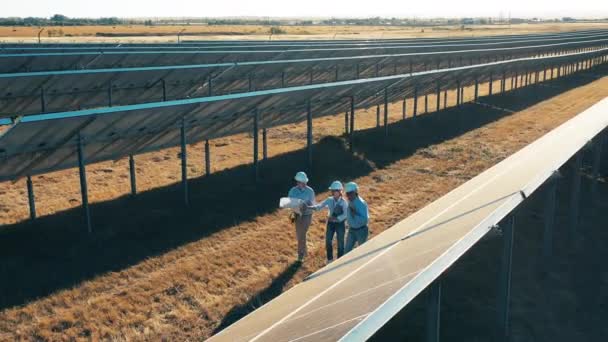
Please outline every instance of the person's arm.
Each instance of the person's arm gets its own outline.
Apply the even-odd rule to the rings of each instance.
[[[329,204],[329,199],[327,199],[320,203],[308,207],[316,211],[320,210],[328,206]]]
[[[348,204],[345,202],[347,201],[342,200],[340,205],[341,205],[343,210],[341,215],[337,216],[337,221],[341,222],[345,220],[347,218]]]
[[[291,198],[295,198],[295,193],[294,188],[291,188],[288,193],[288,197]]]

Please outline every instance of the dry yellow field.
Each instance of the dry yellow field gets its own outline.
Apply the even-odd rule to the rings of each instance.
[[[489,25],[466,26],[464,31],[460,25],[450,26],[422,27],[388,26],[279,26],[286,33],[270,37],[270,26],[254,25],[215,25],[161,26],[128,25],[106,26],[54,26],[44,27],[41,37],[44,42],[175,42],[177,38],[177,33],[185,29],[183,36],[185,40],[204,39],[224,40],[247,39],[267,40],[272,39],[353,39],[432,37],[463,37],[554,32],[608,28],[608,23],[541,23],[537,24]],[[0,42],[37,42],[37,35],[41,28],[37,27],[14,27],[6,26],[0,28]]]

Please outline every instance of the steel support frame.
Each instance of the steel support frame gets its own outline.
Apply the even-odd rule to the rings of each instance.
[[[503,238],[502,258],[500,267],[497,309],[498,320],[497,321],[497,337],[496,341],[508,341],[510,333],[509,323],[511,288],[512,263],[514,235],[515,221],[515,217],[512,213],[505,221],[502,226]]]
[[[591,181],[591,197],[594,204],[597,204],[599,200],[598,189],[598,184],[597,186],[600,170],[602,149],[604,140],[604,136],[602,132],[594,139],[593,144],[593,155]]]
[[[438,277],[427,289],[428,294],[427,301],[427,308],[426,312],[427,316],[426,333],[427,338],[426,339],[427,342],[440,342],[440,332],[441,310],[441,281]]]
[[[572,164],[572,173],[571,186],[569,218],[569,230],[572,239],[577,232],[580,208],[580,195],[581,179],[581,175],[580,171],[582,166],[583,152],[579,150],[575,155]]]
[[[543,249],[542,253],[547,267],[553,254],[553,235],[555,221],[556,201],[556,196],[558,181],[557,171],[546,183],[543,214],[544,218]]]

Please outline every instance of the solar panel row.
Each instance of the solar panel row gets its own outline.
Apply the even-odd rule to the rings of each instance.
[[[477,64],[493,61],[586,50],[608,45],[608,38],[584,40],[573,43],[559,43],[498,49],[481,49],[435,53],[422,53],[284,60],[178,66],[120,68],[88,70],[69,70],[42,72],[0,74],[0,117],[20,116],[44,112],[61,111],[207,96],[339,81],[382,76]]]
[[[252,130],[253,117],[259,116],[259,127],[269,127],[306,120],[310,109],[311,115],[317,117],[347,111],[353,105],[358,108],[365,108],[383,103],[399,101],[407,97],[417,97],[445,89],[451,89],[499,78],[525,71],[533,74],[549,67],[568,65],[575,63],[605,62],[608,48],[596,51],[538,58],[528,58],[416,73],[252,92],[88,110],[27,116],[22,118],[0,137],[0,181],[77,166],[79,162],[74,150],[78,142],[84,141],[84,155],[88,163],[180,145],[181,141],[180,128],[183,124],[186,140],[190,143]]]
[[[160,43],[124,43],[118,44],[78,43],[19,44],[0,44],[0,53],[7,52],[78,50],[84,51],[89,50],[114,49],[132,49],[163,48],[180,49],[203,48],[207,49],[220,48],[249,49],[273,47],[291,48],[296,47],[330,47],[371,46],[412,45],[431,44],[435,45],[457,43],[480,43],[513,41],[517,39],[521,41],[540,38],[545,39],[585,36],[596,34],[606,33],[606,30],[587,30],[583,31],[567,32],[553,34],[537,34],[481,37],[425,38],[393,39],[359,40],[280,40],[276,41],[268,40],[249,40],[186,42],[180,44]]]
[[[174,49],[159,51],[127,51],[113,50],[109,51],[69,52],[25,53],[10,53],[0,54],[0,73],[30,72],[41,71],[87,69],[127,67],[204,64],[221,63],[237,63],[249,61],[261,61],[340,57],[413,53],[426,52],[441,52],[470,49],[519,47],[536,45],[550,42],[555,44],[562,43],[573,43],[583,47],[585,40],[603,39],[607,38],[608,33],[580,37],[549,40],[544,39],[495,43],[478,44],[456,44],[444,45],[373,47],[296,49],[288,50],[276,49],[262,51],[258,50],[196,51],[182,51]]]

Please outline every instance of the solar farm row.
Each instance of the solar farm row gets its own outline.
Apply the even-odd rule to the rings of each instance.
[[[161,101],[235,93],[375,77],[478,64],[502,60],[551,55],[576,51],[588,51],[608,46],[608,34],[603,38],[592,37],[575,41],[503,48],[487,48],[480,44],[476,49],[439,52],[426,52],[367,56],[310,58],[292,60],[288,59],[232,63],[219,63],[188,65],[154,66],[149,65],[170,60],[178,65],[180,60],[170,59],[171,55],[159,55],[154,58],[149,54],[130,54],[126,56],[114,55],[101,55],[87,62],[80,60],[76,63],[86,63],[88,69],[29,72],[5,72],[0,75],[0,117],[15,117],[39,113]],[[33,57],[0,56],[0,67],[34,69],[74,68],[68,60],[61,59],[59,66],[53,62],[55,56],[37,55]],[[134,67],[111,67],[117,64],[147,65]],[[88,55],[79,58],[93,58]]]
[[[343,47],[385,46],[398,45],[404,46],[411,45],[431,44],[435,45],[459,43],[474,43],[505,42],[517,40],[531,40],[561,38],[582,36],[606,33],[606,30],[588,30],[584,31],[566,32],[554,34],[539,34],[496,36],[481,37],[429,38],[393,39],[361,40],[299,40],[291,41],[281,40],[277,41],[265,40],[185,42],[180,44],[160,43],[155,44],[145,43],[98,44],[94,43],[60,43],[38,44],[0,44],[0,53],[55,51],[72,51],[76,50],[85,51],[95,50],[140,49],[151,49],[155,48],[170,49],[235,49],[286,48]]]
[[[475,49],[496,49],[513,48],[543,44],[576,43],[597,39],[604,39],[608,37],[608,32],[578,37],[557,38],[553,39],[513,40],[508,42],[437,45],[393,46],[338,48],[319,48],[286,50],[282,49],[262,50],[228,50],[224,51],[196,50],[191,51],[174,49],[150,51],[125,51],[118,49],[106,51],[70,52],[11,53],[0,54],[0,72],[5,73],[41,71],[128,67],[180,65],[222,63],[234,63],[250,61],[262,61],[319,58],[330,58],[358,56],[453,51]]]
[[[7,180],[77,166],[80,158],[75,152],[77,147],[82,148],[82,157],[89,163],[180,145],[185,141],[189,143],[250,131],[254,127],[267,128],[347,111],[351,112],[351,128],[354,123],[354,113],[357,108],[365,108],[411,98],[417,101],[418,97],[457,88],[459,98],[462,87],[502,79],[499,92],[505,89],[505,78],[525,75],[526,83],[533,77],[537,80],[551,78],[607,62],[608,47],[597,51],[533,58],[525,58],[468,66],[389,76],[243,93],[76,111],[26,116],[18,119],[0,138],[0,180]]]

